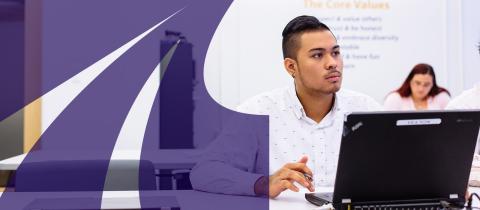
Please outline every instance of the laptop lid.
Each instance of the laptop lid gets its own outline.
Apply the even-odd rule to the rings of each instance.
[[[346,201],[357,202],[405,200],[464,198],[468,182],[469,175],[480,124],[480,110],[472,111],[449,111],[401,112],[353,113],[346,116],[340,150],[333,199],[335,205]]]

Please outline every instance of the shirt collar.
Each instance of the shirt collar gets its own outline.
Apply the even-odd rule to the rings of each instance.
[[[288,90],[289,103],[288,106],[292,108],[297,119],[301,119],[302,117],[306,117],[306,114],[302,105],[300,102],[298,97],[296,93],[295,85],[292,81],[291,85],[289,85]],[[329,112],[326,117],[330,115],[332,116],[336,114],[336,112],[340,111],[340,107],[341,100],[337,93],[335,93],[334,96],[334,103],[332,108]]]
[[[336,117],[338,117],[338,114],[340,110],[341,105],[340,107],[341,100],[338,94],[336,92],[334,95],[334,103],[331,109],[318,125],[319,128],[329,127],[333,125]]]
[[[295,84],[293,81],[290,86],[289,84],[288,91],[289,102],[288,106],[292,108],[297,119],[300,119],[303,115],[304,117],[305,113],[302,105],[300,102],[296,93]]]

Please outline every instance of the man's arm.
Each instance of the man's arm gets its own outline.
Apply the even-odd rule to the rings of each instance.
[[[255,195],[254,185],[259,178],[268,174],[268,121],[266,116],[248,116],[241,114],[235,114],[235,116],[226,124],[221,133],[209,147],[203,157],[192,170],[190,177],[193,188],[197,190],[218,193],[240,195]]]
[[[231,120],[219,136],[206,151],[205,155],[192,170],[190,177],[191,182],[194,189],[203,191],[226,194],[260,196],[267,195],[272,198],[277,196],[282,192],[287,189],[298,192],[300,190],[293,184],[296,182],[312,191],[314,190],[312,182],[305,177],[305,174],[310,177],[313,175],[310,169],[305,165],[309,158],[305,157],[301,158],[298,163],[288,163],[270,176],[268,176],[268,121],[264,121],[258,116],[253,117],[237,117]]]
[[[245,195],[256,196],[254,185],[264,175],[249,172],[236,168],[229,164],[217,161],[202,161],[201,163],[196,165],[192,171],[190,177],[193,188],[197,190],[216,193],[236,195]]]

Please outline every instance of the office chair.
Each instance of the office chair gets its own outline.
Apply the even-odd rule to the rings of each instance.
[[[144,160],[62,160],[60,161],[51,161],[24,163],[18,169],[15,176],[15,191],[20,192],[37,192],[60,191],[114,191],[137,190],[156,190],[155,170],[152,162]],[[107,175],[108,167],[110,170]]]

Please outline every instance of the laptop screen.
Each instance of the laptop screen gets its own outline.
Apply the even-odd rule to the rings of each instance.
[[[344,199],[349,199],[353,202],[403,200],[430,199],[463,198],[466,191],[472,161],[480,124],[480,110],[472,111],[383,112],[371,113],[352,113],[346,117],[340,151],[333,199],[333,203],[339,203]]]

